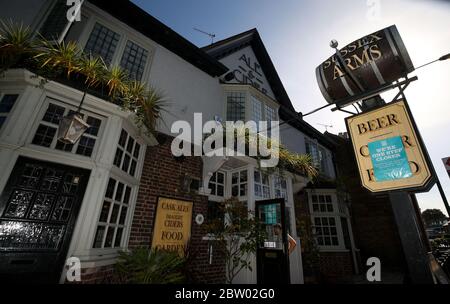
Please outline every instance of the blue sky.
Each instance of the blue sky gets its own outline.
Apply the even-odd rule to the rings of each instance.
[[[210,37],[193,30],[194,27],[216,35],[216,41],[256,27],[260,34],[289,95],[296,109],[304,113],[325,104],[316,83],[314,68],[333,53],[328,42],[334,38],[343,46],[364,35],[395,23],[416,67],[450,52],[450,1],[440,0],[347,0],[343,1],[327,0],[286,0],[280,1],[258,0],[230,0],[226,1],[206,0],[132,0],[139,6],[190,41],[198,46],[210,44]],[[441,158],[450,156],[450,99],[449,95],[450,75],[450,60],[431,65],[410,74],[419,76],[419,81],[411,84],[406,93],[409,103],[448,198],[450,198],[450,180],[444,168]],[[334,125],[329,131],[335,133],[345,131],[344,119],[346,114],[323,110],[304,119],[321,131],[325,131],[324,127],[318,124]],[[429,193],[417,195],[421,209],[438,208],[444,210],[444,206],[435,186]]]

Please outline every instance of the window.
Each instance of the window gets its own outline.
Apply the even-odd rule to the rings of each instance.
[[[262,105],[261,101],[255,98],[257,97],[252,96],[252,120],[256,122],[257,124],[258,132],[259,130],[259,122],[263,120]]]
[[[314,166],[321,170],[321,156],[319,153],[318,145],[317,142],[315,142],[309,139],[305,138],[305,143],[306,153],[311,155]]]
[[[312,204],[313,212],[334,212],[333,204],[332,203],[332,199],[331,195],[322,195],[312,194],[311,196],[312,200]]]
[[[279,176],[275,176],[274,179],[274,184],[275,198],[284,198],[285,200],[286,203],[288,199],[287,194],[287,186],[286,179],[283,178]]]
[[[49,103],[47,110],[44,114],[41,122],[38,127],[31,144],[33,144],[66,152],[74,153],[80,155],[88,157],[92,156],[102,123],[101,119],[91,116],[80,114],[80,115],[90,126],[76,144],[65,144],[57,140],[56,137],[58,126],[61,118],[65,115],[73,114],[74,111],[63,106],[53,103]]]
[[[135,176],[138,162],[139,162],[139,157],[141,145],[131,136],[122,128],[121,134],[119,138],[119,141],[114,160],[114,165],[119,168],[126,173],[132,176]]]
[[[267,105],[265,105],[265,118],[268,123],[269,127],[272,121],[277,121],[277,117],[276,114],[275,109]]]
[[[19,95],[15,94],[6,94],[1,98],[0,103],[0,128],[2,127],[5,122],[8,115],[11,111]]]
[[[63,32],[65,28],[68,24],[67,16],[67,12],[69,8],[65,0],[58,0],[54,5],[48,16],[46,20],[43,24],[39,32],[45,39],[50,40],[58,40],[60,36]]]
[[[140,81],[142,77],[147,59],[148,55],[148,51],[136,44],[128,40],[122,58],[121,63],[121,67],[128,72],[130,79],[132,79]]]
[[[254,173],[254,182],[255,196],[258,198],[262,198],[266,199],[270,198],[270,189],[269,176],[266,174],[255,170]]]
[[[243,197],[247,196],[248,183],[246,182],[248,181],[247,176],[247,170],[243,170],[241,171],[232,173],[232,177],[231,181],[232,187],[232,196],[237,197]]]
[[[112,178],[110,178],[108,183],[104,200],[100,214],[94,239],[93,248],[115,248],[122,247],[122,241],[124,233],[127,213],[129,206],[132,188],[125,184]]]
[[[227,95],[227,121],[245,121],[245,93],[241,92],[229,92]]]
[[[334,217],[314,217],[314,230],[318,246],[338,246],[339,244],[337,233],[336,225],[336,221]]]
[[[209,189],[211,189],[211,195],[219,196],[222,197],[224,196],[225,180],[225,173],[221,172],[215,172],[211,178],[209,184]]]
[[[92,32],[88,40],[84,50],[86,53],[90,53],[94,56],[98,56],[102,57],[106,64],[110,64],[112,60],[117,46],[120,38],[120,35],[98,23],[96,23]]]

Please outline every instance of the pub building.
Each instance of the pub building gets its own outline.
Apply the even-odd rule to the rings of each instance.
[[[83,90],[63,81],[49,81],[43,85],[27,68],[8,69],[0,79],[0,264],[1,279],[19,278],[33,281],[57,283],[66,283],[66,259],[76,256],[81,262],[81,283],[101,283],[114,282],[114,265],[120,251],[141,246],[152,246],[159,212],[158,201],[166,200],[188,202],[189,217],[182,218],[183,227],[188,225],[189,247],[197,252],[191,265],[197,274],[196,281],[204,283],[221,283],[225,281],[225,264],[199,217],[208,220],[219,215],[216,203],[234,196],[251,210],[261,201],[280,198],[285,208],[275,217],[298,244],[289,256],[289,266],[277,273],[291,283],[339,281],[361,272],[361,254],[355,241],[350,196],[338,181],[340,171],[334,157],[341,147],[336,138],[325,136],[298,116],[256,29],[250,30],[202,48],[197,47],[129,1],[88,0],[83,2],[80,21],[68,23],[66,1],[42,0],[33,2],[18,0],[2,4],[0,18],[25,24],[46,38],[61,37],[65,42],[75,41],[82,50],[102,57],[109,66],[120,65],[132,78],[161,90],[170,103],[167,113],[163,113],[163,123],[158,124],[158,135],[146,135],[136,124],[133,114],[122,110],[100,94],[87,94],[81,110],[82,120],[90,126],[74,144],[59,142],[58,128],[61,119],[76,110],[83,96]],[[303,175],[293,172],[265,171],[253,157],[174,157],[171,152],[172,135],[170,127],[174,121],[183,120],[194,126],[194,113],[202,113],[204,120],[239,121],[287,121],[280,127],[281,143],[293,152],[312,155],[314,164],[320,171],[319,181],[313,182]],[[253,271],[243,270],[232,283],[251,283],[266,282],[267,274],[261,266],[271,261],[259,261],[255,255],[251,260]],[[387,234],[378,237],[389,238],[394,230],[377,227]],[[363,256],[373,256],[369,250],[378,251],[369,247]],[[382,239],[377,243],[383,248]]]

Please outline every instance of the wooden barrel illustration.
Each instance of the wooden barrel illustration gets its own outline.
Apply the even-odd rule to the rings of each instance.
[[[395,25],[392,25],[357,40],[340,49],[340,58],[335,54],[329,58],[316,68],[316,75],[320,90],[328,103],[336,103],[349,102],[360,99],[361,94],[369,92],[391,83],[405,76],[415,69]],[[351,71],[351,74],[355,77],[351,77],[347,71]]]

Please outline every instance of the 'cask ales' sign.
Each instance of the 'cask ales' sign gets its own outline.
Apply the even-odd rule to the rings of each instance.
[[[192,213],[193,203],[191,202],[159,197],[154,228],[153,235],[152,248],[170,251],[175,251],[182,255],[190,238],[191,231]]]
[[[378,192],[405,189],[419,190],[427,186],[431,180],[432,175],[416,132],[405,100],[400,100],[365,113],[346,118],[346,122],[358,165],[363,186],[373,192]]]

